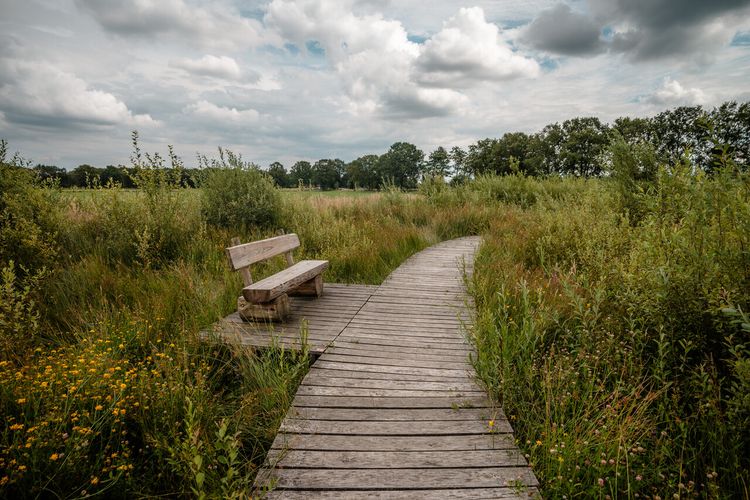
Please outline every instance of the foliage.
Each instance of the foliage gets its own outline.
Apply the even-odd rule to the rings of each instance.
[[[477,345],[476,370],[493,395],[501,400],[547,496],[609,496],[614,497],[692,495],[731,497],[747,495],[749,446],[747,392],[748,333],[744,313],[750,305],[750,263],[747,252],[750,217],[750,182],[730,162],[713,176],[695,175],[689,164],[682,163],[655,171],[650,150],[617,145],[613,157],[622,178],[556,199],[543,195],[531,206],[524,197],[510,198],[501,215],[493,220],[477,260],[472,286],[479,312],[473,336]],[[622,190],[634,183],[646,183],[634,193],[639,216],[636,221],[622,215],[634,213],[631,206],[623,203]]]
[[[10,158],[7,157],[7,142],[3,139],[0,143],[0,268],[5,268],[13,260],[16,264],[17,270],[24,274],[33,274],[44,268],[51,268],[57,255],[56,230],[58,226],[57,214],[54,208],[54,192],[50,189],[37,188],[34,176],[27,168],[28,163],[17,154]]]
[[[240,156],[220,149],[220,160],[209,169],[202,183],[202,215],[206,222],[217,227],[239,230],[243,230],[254,227],[268,228],[277,225],[280,202],[280,196],[270,177],[254,165],[243,161]]]

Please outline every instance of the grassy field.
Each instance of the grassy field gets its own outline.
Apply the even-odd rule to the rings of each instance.
[[[534,179],[518,176],[480,178],[457,189],[430,182],[419,194],[283,191],[268,225],[222,226],[205,214],[204,192],[161,187],[136,191],[113,189],[69,192],[37,189],[21,179],[3,187],[2,270],[0,313],[0,407],[5,418],[0,439],[0,495],[7,497],[152,496],[242,497],[251,494],[251,483],[308,364],[308,358],[274,349],[256,352],[198,340],[198,330],[234,310],[241,279],[228,269],[222,250],[234,235],[248,241],[285,231],[298,233],[302,242],[297,258],[328,258],[327,281],[377,284],[411,254],[441,240],[473,234],[484,235],[470,288],[477,304],[476,323],[469,335],[478,348],[474,366],[491,396],[503,404],[547,497],[747,497],[750,461],[750,320],[750,181],[729,168],[710,178],[691,175],[689,167],[662,169],[658,178],[635,185],[622,180]],[[259,278],[281,268],[280,258],[253,271]]]

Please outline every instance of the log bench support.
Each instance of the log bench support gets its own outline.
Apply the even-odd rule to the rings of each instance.
[[[238,299],[238,311],[241,318],[248,321],[260,320],[267,321],[282,321],[291,311],[289,296],[321,296],[323,292],[322,272],[328,267],[328,261],[320,260],[305,260],[295,264],[292,253],[300,244],[296,234],[289,234],[241,245],[238,237],[232,240],[232,246],[226,249],[231,268],[242,273],[244,285],[241,295]],[[286,258],[287,268],[256,283],[253,282],[249,267],[252,264],[283,254]]]

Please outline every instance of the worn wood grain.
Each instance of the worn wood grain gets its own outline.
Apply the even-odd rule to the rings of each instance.
[[[248,302],[259,303],[269,302],[278,296],[292,290],[315,277],[328,267],[328,261],[322,260],[306,260],[297,263],[271,276],[243,288],[242,293],[245,298]]]
[[[316,469],[337,468],[376,469],[429,468],[478,468],[504,466],[526,466],[526,460],[518,450],[504,450],[500,452],[493,450],[456,451],[448,453],[438,451],[404,452],[343,451],[291,450],[273,449],[269,454],[268,459],[269,463],[286,468],[309,468],[312,463]]]
[[[512,434],[493,434],[489,438],[485,435],[451,436],[353,436],[279,433],[272,444],[272,448],[279,449],[358,451],[364,450],[373,451],[439,451],[448,452],[466,450],[494,450],[517,449]]]
[[[297,234],[288,234],[267,239],[238,245],[233,245],[225,250],[231,264],[232,269],[236,271],[261,261],[292,250],[300,246],[300,242]]]
[[[335,490],[358,489],[425,489],[450,488],[460,484],[465,485],[472,485],[477,488],[488,487],[536,486],[538,483],[528,467],[485,467],[481,468],[401,469],[396,473],[391,469],[320,469],[280,468],[270,469],[269,479],[274,480],[277,488],[284,489],[320,489]]]
[[[490,427],[488,421],[379,421],[315,420],[286,418],[281,425],[280,431],[288,433],[314,434],[355,435],[415,436],[422,435],[430,436],[443,435],[464,436],[462,435],[483,435],[493,433],[513,432],[506,421],[493,421],[494,426]]]
[[[315,500],[319,499],[340,500],[344,499],[349,500],[374,499],[389,500],[448,500],[457,499],[486,500],[533,499],[540,498],[537,488],[516,487],[494,488],[467,488],[456,489],[367,490],[343,490],[337,491],[315,490],[278,490],[265,493],[263,498],[273,500],[283,498],[289,500]]]

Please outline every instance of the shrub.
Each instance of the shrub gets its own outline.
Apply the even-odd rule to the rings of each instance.
[[[254,227],[267,228],[274,227],[278,222],[281,200],[279,192],[274,186],[273,180],[256,166],[242,161],[241,156],[226,151],[227,160],[224,159],[225,152],[220,149],[220,160],[212,163],[205,176],[201,185],[203,193],[202,204],[202,213],[207,223],[219,227],[240,230],[246,230]]]
[[[7,160],[7,143],[4,139],[0,143],[0,266],[7,266],[11,260],[17,263],[18,272],[31,274],[45,267],[50,267],[57,254],[56,230],[57,226],[56,212],[51,191],[35,185],[34,173],[26,167],[28,163],[16,155]]]

